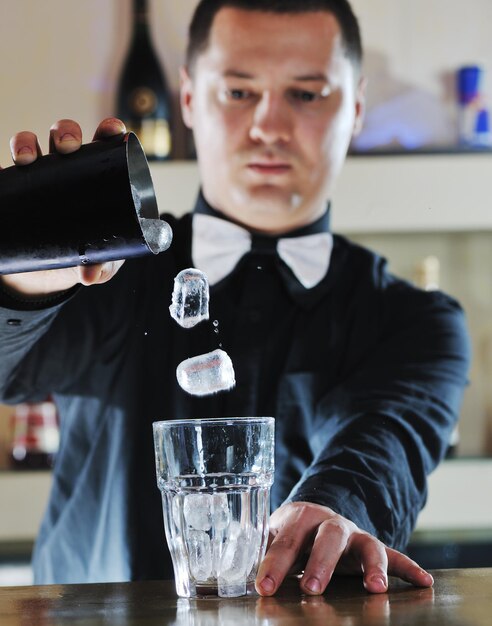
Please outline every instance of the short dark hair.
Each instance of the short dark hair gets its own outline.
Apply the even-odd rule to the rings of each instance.
[[[215,17],[219,10],[225,7],[235,8],[252,11],[257,11],[283,14],[287,13],[301,13],[319,11],[326,11],[334,15],[339,24],[347,56],[358,70],[361,66],[363,53],[360,31],[358,21],[350,5],[348,0],[200,0],[196,8],[191,21],[188,34],[188,42],[186,54],[186,61],[188,68],[192,71],[197,56],[206,49],[209,41],[210,32]]]

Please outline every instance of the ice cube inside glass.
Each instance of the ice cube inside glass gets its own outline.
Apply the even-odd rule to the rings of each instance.
[[[157,480],[162,496],[165,532],[174,567],[176,590],[179,597],[192,597],[209,594],[230,597],[245,595],[253,586],[259,564],[265,552],[268,536],[269,498],[274,472],[274,419],[270,417],[245,417],[241,418],[214,418],[164,421],[153,423]]]

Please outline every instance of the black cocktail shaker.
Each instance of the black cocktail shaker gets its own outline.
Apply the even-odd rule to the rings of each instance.
[[[68,155],[54,154],[44,155],[28,166],[13,166],[0,171],[0,274],[52,269],[102,262],[159,253],[169,247],[172,237],[170,226],[160,219],[152,181],[146,158],[138,139],[132,132],[86,144],[77,151]]]

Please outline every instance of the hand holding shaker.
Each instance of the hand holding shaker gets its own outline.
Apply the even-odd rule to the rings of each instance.
[[[178,596],[189,598],[204,594],[217,594],[222,597],[234,597],[244,595],[253,586],[259,564],[264,555],[268,538],[269,498],[274,469],[274,419],[270,417],[233,418],[174,420],[153,423],[156,464],[157,482],[162,495],[165,532],[174,567],[176,589]]]
[[[172,233],[168,223],[160,220],[151,177],[146,158],[138,139],[132,132],[83,145],[75,152],[66,155],[48,154],[25,166],[13,166],[0,171],[0,274],[45,270],[99,263],[158,253],[167,249],[172,241]]]

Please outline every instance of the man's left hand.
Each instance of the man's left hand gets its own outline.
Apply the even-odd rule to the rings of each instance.
[[[416,563],[402,553],[387,547],[375,537],[357,527],[354,523],[322,505],[305,502],[294,502],[283,505],[273,513],[270,519],[270,543],[257,575],[256,588],[259,594],[265,596],[273,595],[296,563],[307,551],[309,555],[300,583],[301,591],[312,596],[323,593],[331,579],[334,572],[346,574],[362,574],[365,589],[372,593],[384,593],[388,587],[388,575],[398,577],[416,586],[431,587],[434,579]]]

